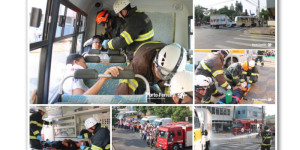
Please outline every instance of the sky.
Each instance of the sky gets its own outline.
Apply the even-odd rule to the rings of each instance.
[[[276,115],[277,114],[276,111],[276,106],[274,105],[267,105],[263,108],[265,108],[265,111],[266,115]]]
[[[194,0],[194,6],[201,5],[199,6],[205,7],[209,9],[211,8],[215,9],[219,9],[225,7],[223,6],[228,6],[229,9],[232,3],[234,7],[235,6],[236,0]],[[257,5],[255,6],[248,2],[249,1],[254,2],[256,5],[258,2],[258,0],[238,0],[238,2],[242,2],[243,6],[243,12],[244,12],[246,8],[249,14],[251,9],[251,13],[256,13],[256,9]],[[260,9],[264,8],[265,10],[266,8],[266,1],[268,0],[260,0]]]

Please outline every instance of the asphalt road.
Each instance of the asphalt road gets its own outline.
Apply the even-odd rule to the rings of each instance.
[[[112,133],[112,140],[113,150],[142,150],[140,149],[147,150],[155,150],[155,148],[153,148],[147,147],[147,145],[146,141],[141,139],[139,135],[139,133],[134,133],[130,131],[125,129],[115,128],[115,129]],[[192,147],[188,148],[183,149],[185,150],[192,150]]]
[[[267,35],[251,34],[247,33],[247,30],[249,30],[249,27],[240,27],[226,28],[220,27],[219,29],[211,28],[210,26],[206,25],[207,26],[196,27],[195,30],[195,49],[274,49],[275,47],[275,36],[271,35]]]
[[[238,135],[236,136],[232,135],[228,135],[225,137],[212,137],[211,143],[210,150],[260,150],[260,143],[262,142],[261,138],[256,136],[257,134],[258,133],[254,133],[250,135],[247,134],[243,135]],[[271,150],[275,150],[275,140],[272,141]],[[274,140],[274,137],[273,138]]]

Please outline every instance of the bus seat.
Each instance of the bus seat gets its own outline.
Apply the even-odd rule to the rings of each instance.
[[[68,78],[73,77],[77,79],[83,79],[85,78],[85,84],[89,87],[93,86],[98,80],[98,78],[105,77],[111,77],[111,75],[103,74],[99,74],[93,69],[80,69],[75,72],[74,75],[71,75],[63,79],[60,85],[59,93],[61,96],[61,102],[64,103],[95,103],[99,104],[104,103],[104,104],[109,103],[147,103],[147,97],[150,93],[150,87],[148,82],[146,78],[141,75],[136,74],[132,71],[134,70],[125,69],[124,71],[120,71],[119,75],[118,76],[108,80],[104,83],[97,95],[70,95],[62,94],[62,89],[64,81]],[[113,95],[115,91],[115,90],[119,85],[119,79],[132,79],[135,78],[139,78],[143,80],[146,84],[146,90],[144,94],[140,95]],[[97,78],[94,74],[98,74]],[[87,78],[93,78],[91,79],[86,79]]]
[[[110,57],[109,62],[112,63],[126,63],[126,57],[122,55],[113,55],[111,56]]]
[[[147,95],[62,95],[62,103],[81,104],[134,104],[147,103]]]
[[[88,51],[87,54],[101,54],[101,50],[96,49],[92,49]]]
[[[100,57],[97,56],[87,55],[85,56],[84,57],[85,61],[87,62],[96,63],[100,63]]]
[[[128,65],[125,63],[87,63],[85,64],[89,67],[87,68],[94,69],[100,74],[104,73],[108,68],[115,66],[119,66],[123,68],[124,68]]]

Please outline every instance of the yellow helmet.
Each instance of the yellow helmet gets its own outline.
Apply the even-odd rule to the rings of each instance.
[[[245,60],[242,64],[242,66],[243,70],[247,71],[249,68],[247,60],[246,62]]]

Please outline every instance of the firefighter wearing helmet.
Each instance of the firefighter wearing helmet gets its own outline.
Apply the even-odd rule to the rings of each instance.
[[[91,143],[91,147],[87,147],[83,145],[80,146],[81,149],[86,150],[109,150],[110,148],[110,133],[106,126],[99,124],[95,118],[91,117],[91,118],[86,119],[84,124],[86,129],[93,135],[90,137]]]
[[[259,136],[263,138],[262,139],[261,150],[270,150],[270,148],[272,144],[271,145],[272,141],[272,135],[271,131],[267,125],[266,126],[265,125],[263,129],[259,134]]]
[[[231,87],[225,79],[224,76],[223,70],[224,62],[224,58],[229,54],[229,50],[219,50],[221,51],[209,53],[200,63],[197,67],[195,73],[197,75],[202,75],[206,77],[214,78],[219,83],[217,84],[225,89],[231,89]],[[207,92],[206,93],[202,99],[202,103],[209,104],[214,103],[212,102],[211,101],[211,96],[218,96],[223,95],[217,89],[215,85],[211,85],[207,90]]]
[[[247,72],[250,68],[250,70],[254,67],[255,67],[254,61],[245,61],[241,63],[239,62],[231,64],[226,70],[225,73],[225,78],[230,85],[234,87],[235,86],[240,86],[242,82],[243,83],[247,82]]]
[[[158,84],[163,92],[164,86],[161,82],[166,82],[170,80],[176,72],[184,71],[187,60],[187,55],[186,51],[183,47],[176,43],[170,44],[168,45],[164,43],[151,41],[143,44],[139,46],[134,54],[134,57],[129,66],[125,67],[128,69],[133,69],[134,72],[143,76],[147,79],[151,86]],[[142,94],[145,90],[144,86],[144,82],[137,78],[133,79],[127,79],[121,80],[119,85],[115,92],[116,95],[127,95],[135,93],[136,94]]]
[[[250,78],[249,79],[247,83],[249,84],[256,83],[258,81],[259,73],[257,66],[255,65],[255,61],[251,60],[250,62],[249,60],[249,69],[247,70],[247,74],[244,75]]]
[[[170,93],[173,97],[174,102],[177,104],[185,103],[186,104],[192,104],[193,102],[193,73],[191,72],[186,71],[182,71],[177,73],[173,76],[173,77],[170,82],[171,87],[170,88]]]
[[[209,86],[214,84],[214,81],[213,83],[212,78],[201,75],[195,75],[195,82],[194,80],[195,88],[195,104],[200,104],[201,102],[201,100],[206,93],[208,88],[211,87]]]
[[[121,18],[125,20],[124,29],[120,34],[120,36],[115,37],[112,39],[108,41],[103,42],[104,47],[107,47],[112,50],[117,50],[122,48],[122,49],[126,50],[129,60],[132,60],[134,51],[136,50],[138,46],[145,42],[150,41],[152,40],[154,36],[154,32],[151,20],[150,19],[145,13],[139,10],[135,7],[132,8],[129,0],[116,0],[114,3],[113,8],[116,14]]]
[[[117,16],[112,15],[110,11],[108,10],[103,9],[97,14],[96,19],[97,24],[99,24],[103,25],[105,29],[105,33],[103,33],[105,39],[111,39],[120,36],[121,31],[122,32],[125,21]]]
[[[43,116],[47,116],[47,112],[45,108],[46,107],[38,107],[36,112],[30,115],[30,147],[33,149],[42,149],[41,141],[43,141],[42,137],[41,136],[41,131],[43,127],[43,125],[52,125],[56,122],[53,120],[50,122],[43,120]]]

